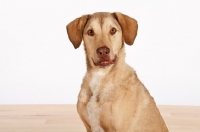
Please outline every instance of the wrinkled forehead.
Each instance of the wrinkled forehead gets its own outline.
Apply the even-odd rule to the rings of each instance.
[[[118,22],[111,13],[95,13],[93,14],[92,14],[87,23],[85,27],[85,29],[97,27],[97,26],[101,28],[103,28],[103,26],[116,26],[116,28],[120,28],[121,30],[121,28]]]

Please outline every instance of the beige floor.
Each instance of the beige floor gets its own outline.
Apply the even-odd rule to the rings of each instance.
[[[85,132],[85,129],[76,111],[75,105],[0,105],[0,132]],[[176,106],[158,106],[165,120],[170,132],[200,132],[200,107]]]

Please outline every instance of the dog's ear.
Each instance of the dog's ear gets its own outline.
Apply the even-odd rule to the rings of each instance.
[[[113,12],[115,13],[112,13],[115,18],[116,18],[122,29],[123,37],[125,41],[125,43],[129,44],[127,45],[131,45],[133,44],[137,34],[138,26],[137,21],[134,19],[128,16],[118,12]]]
[[[84,15],[81,17],[77,18],[68,24],[66,27],[67,32],[69,39],[73,45],[75,49],[79,47],[82,41],[83,34],[83,30],[85,26],[90,15]]]

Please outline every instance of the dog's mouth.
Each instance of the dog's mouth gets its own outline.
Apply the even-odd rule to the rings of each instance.
[[[103,60],[105,59],[100,59],[100,60],[96,62],[92,59],[95,66],[105,67],[113,64],[116,62],[117,57],[115,55],[114,59],[109,59]]]

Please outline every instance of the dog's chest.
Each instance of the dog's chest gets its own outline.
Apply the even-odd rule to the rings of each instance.
[[[99,72],[95,72],[92,74],[92,78],[89,84],[90,88],[91,91],[93,95],[95,95],[99,92],[102,79],[104,77],[105,73],[102,71],[97,71]]]
[[[87,105],[87,109],[89,121],[90,125],[91,125],[92,131],[104,132],[102,128],[100,126],[99,119],[99,115],[100,109],[98,105],[97,98],[101,85],[103,77],[105,76],[105,72],[101,71],[96,72],[92,73],[92,78],[89,84],[92,94],[92,95]]]

